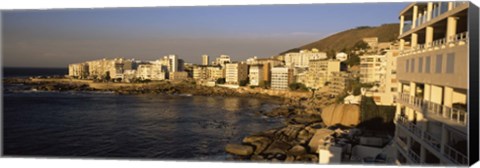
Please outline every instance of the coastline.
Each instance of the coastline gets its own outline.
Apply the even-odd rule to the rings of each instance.
[[[233,156],[231,159],[238,161],[245,161],[249,160],[253,161],[286,162],[301,162],[318,163],[318,155],[315,151],[311,151],[308,144],[317,130],[326,127],[321,118],[321,109],[330,104],[334,104],[334,101],[325,96],[313,97],[311,92],[304,92],[293,96],[280,92],[266,92],[265,90],[248,88],[234,89],[219,87],[212,87],[202,86],[187,82],[173,82],[165,81],[145,83],[98,83],[88,80],[84,80],[61,78],[4,78],[4,84],[21,84],[27,86],[26,89],[33,90],[31,89],[46,91],[111,91],[119,95],[152,94],[157,94],[199,96],[246,97],[252,97],[271,100],[275,100],[279,106],[269,111],[259,111],[259,113],[268,117],[281,117],[285,118],[285,122],[283,126],[278,128],[267,130],[260,130],[252,135],[244,137],[242,142],[233,142],[238,144],[229,144],[225,147],[225,151]]]

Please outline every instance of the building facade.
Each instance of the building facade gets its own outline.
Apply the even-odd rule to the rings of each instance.
[[[468,119],[467,104],[468,78],[468,59],[468,24],[467,26],[469,2],[413,2],[400,12],[400,29],[399,42],[400,54],[397,59],[398,97],[395,122],[396,126],[395,141],[397,163],[402,164],[468,165],[468,145],[467,130]]]
[[[293,70],[287,67],[273,67],[271,70],[271,75],[272,73],[271,80],[271,87],[272,89],[281,90],[288,90],[289,88],[289,83],[290,85],[293,81]]]
[[[249,82],[250,86],[260,86],[264,81],[263,64],[258,64],[254,65],[249,65],[249,72],[248,77],[249,75]]]
[[[296,67],[308,67],[309,65],[309,61],[312,60],[326,59],[327,58],[327,54],[324,52],[320,52],[316,49],[311,49],[313,50],[302,50],[299,52],[292,52],[285,54],[284,61],[285,59],[285,64],[286,66],[291,68]]]
[[[367,83],[378,84],[385,78],[386,68],[386,62],[385,55],[362,55],[364,56],[360,56],[360,82],[363,83]]]
[[[209,56],[207,55],[202,55],[202,65],[209,65]]]
[[[307,80],[305,84],[308,87],[316,89],[322,88],[330,79],[332,74],[332,72],[339,72],[340,70],[340,61],[336,60],[311,60],[309,63],[307,76]]]
[[[226,63],[225,68],[225,80],[227,84],[239,85],[241,81],[247,80],[248,78],[248,65],[242,62],[243,63]]]

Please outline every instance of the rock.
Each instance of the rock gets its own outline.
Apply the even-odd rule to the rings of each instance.
[[[291,147],[292,146],[287,143],[281,141],[275,140],[270,145],[263,153],[268,154],[286,154],[286,153]]]
[[[247,156],[252,154],[253,152],[253,147],[248,145],[232,144],[227,144],[225,148],[226,152],[237,155],[243,156]]]
[[[311,133],[308,131],[304,129],[305,130],[301,130],[298,134],[297,137],[297,141],[301,144],[305,144],[312,138],[313,134],[314,133]]]
[[[252,155],[250,158],[251,161],[265,161],[265,158],[261,155]]]
[[[255,149],[254,154],[259,154],[265,150],[272,141],[268,138],[263,136],[257,136],[253,135],[255,136],[248,136],[243,139],[243,143],[252,144],[250,145],[255,146]]]
[[[286,155],[285,154],[277,153],[279,154],[275,154],[274,158],[280,160],[285,160],[286,159]]]
[[[303,124],[307,125],[311,123],[320,122],[322,121],[321,117],[313,116],[298,116],[294,118],[290,121],[293,123]]]
[[[288,126],[281,129],[275,133],[275,138],[283,140],[287,142],[295,141],[299,131],[302,130],[305,126],[301,124],[297,124],[295,125],[288,125]]]
[[[289,154],[296,156],[302,155],[306,153],[306,151],[305,147],[304,147],[300,145],[297,145],[293,147],[288,151],[288,155]]]
[[[323,111],[321,115],[321,117],[326,126],[331,126],[339,124],[339,125],[348,126],[350,127],[358,125],[360,122],[360,108],[358,105],[352,104],[333,104],[323,109]]]
[[[286,162],[291,162],[295,161],[295,156],[289,155],[287,155],[285,161]]]
[[[333,133],[334,135],[334,131],[333,131],[329,129],[320,129],[316,131],[314,135],[310,141],[308,145],[310,149],[310,152],[315,153],[317,153],[318,146],[321,144],[325,143],[328,139],[329,136],[330,138]]]
[[[318,163],[318,156],[313,154],[303,154],[305,155],[298,156],[297,155],[296,160],[301,161],[309,162]]]

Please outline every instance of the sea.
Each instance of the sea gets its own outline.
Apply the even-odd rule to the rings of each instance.
[[[279,106],[277,100],[239,97],[173,95],[118,95],[110,92],[77,91],[55,92],[29,90],[27,86],[21,85],[3,85],[3,152],[4,156],[35,157],[64,157],[134,159],[213,161],[224,161],[233,157],[225,152],[224,147],[229,143],[240,143],[244,137],[267,129],[282,127],[284,118],[270,118],[263,115],[259,111],[267,111]],[[36,72],[50,72],[55,75],[64,75],[64,71],[58,71],[42,69],[23,69],[17,72],[4,70],[4,76],[15,77],[14,73],[22,78],[32,74],[39,75],[47,75]]]

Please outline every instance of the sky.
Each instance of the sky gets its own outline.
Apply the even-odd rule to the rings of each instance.
[[[342,31],[360,26],[377,26],[387,23],[398,23],[398,14],[408,3],[358,3],[356,4],[317,4],[285,5],[226,6],[123,8],[65,9],[43,10],[2,10],[2,54],[4,67],[68,67],[68,64],[103,58],[112,58],[119,57],[143,60],[155,60],[169,54],[175,54],[189,63],[200,63],[202,54],[208,54],[211,60],[222,54],[230,55],[234,61],[244,60],[252,56],[269,57],[292,48],[298,47]]]

